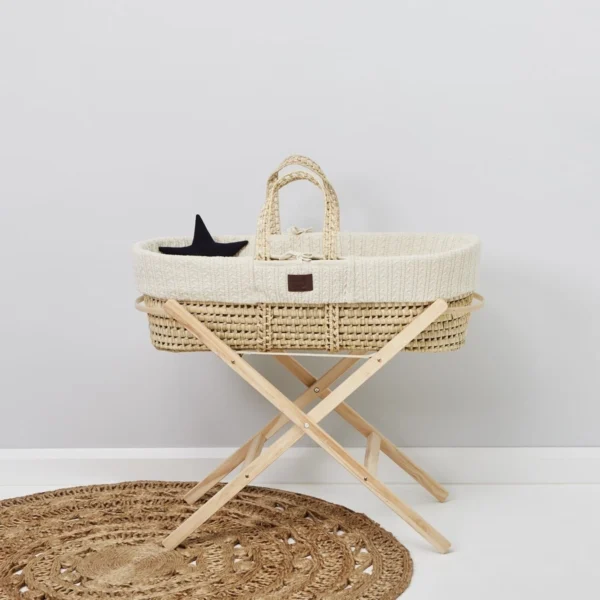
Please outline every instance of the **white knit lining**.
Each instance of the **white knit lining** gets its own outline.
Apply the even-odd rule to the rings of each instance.
[[[135,273],[139,292],[156,298],[244,304],[269,303],[311,304],[385,302],[403,303],[432,301],[438,298],[454,298],[475,291],[481,243],[476,236],[467,234],[357,233],[339,233],[338,238],[338,255],[343,258],[334,261],[316,260],[305,262],[301,260],[254,261],[255,236],[218,236],[217,241],[249,240],[249,244],[235,257],[200,257],[165,255],[158,251],[159,246],[184,246],[190,243],[190,238],[161,238],[137,243],[134,247]],[[284,255],[289,252],[322,255],[321,233],[305,233],[301,235],[277,235],[269,238],[272,255]],[[313,274],[313,292],[288,292],[287,275]]]

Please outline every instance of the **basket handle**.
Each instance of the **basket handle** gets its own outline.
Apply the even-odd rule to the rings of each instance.
[[[267,197],[269,196],[270,190],[278,179],[281,171],[285,168],[291,166],[300,166],[306,168],[314,174],[319,176],[322,181],[329,183],[325,174],[321,168],[316,162],[309,158],[301,155],[291,155],[285,159],[269,177],[267,181]],[[280,213],[279,204],[279,194],[277,194],[275,202],[272,207],[272,227],[270,234],[275,235],[281,233]]]
[[[307,171],[295,171],[268,184],[266,201],[263,206],[258,220],[256,242],[256,260],[271,260],[268,244],[268,236],[274,232],[279,233],[278,209],[276,217],[275,208],[278,204],[280,189],[295,181],[306,180],[323,190],[325,206],[325,217],[323,231],[323,255],[326,260],[335,260],[337,256],[337,234],[339,230],[339,207],[336,195],[330,183],[325,178],[320,181]]]
[[[296,166],[301,166],[311,171],[323,179],[327,179],[321,167],[313,160],[307,157],[299,155],[291,155],[285,159],[269,177],[269,181],[273,179],[277,179],[280,171],[289,166],[295,165]]]
[[[167,317],[167,313],[160,307],[148,307],[145,303],[145,296],[143,295],[136,298],[135,303],[135,309],[140,312],[154,316]]]
[[[474,292],[472,295],[474,299],[478,301],[476,304],[470,304],[466,306],[452,307],[447,309],[446,314],[456,317],[460,316],[474,312],[483,308],[485,302],[484,297],[480,294]]]

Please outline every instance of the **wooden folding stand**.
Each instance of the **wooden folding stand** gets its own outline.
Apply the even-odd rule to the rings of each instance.
[[[445,538],[379,480],[376,474],[379,454],[381,450],[442,503],[447,497],[447,491],[414,463],[387,438],[345,403],[347,397],[369,379],[448,309],[447,302],[438,299],[411,322],[380,350],[368,357],[345,356],[321,377],[317,379],[290,355],[275,355],[277,360],[309,388],[293,402],[241,357],[244,353],[234,351],[176,301],[171,299],[164,304],[165,312],[187,329],[278,409],[281,414],[264,427],[187,494],[184,499],[192,505],[243,462],[242,470],[164,540],[163,545],[168,549],[174,549],[211,517],[217,511],[306,434],[310,437],[438,550],[444,554],[450,549],[450,542]],[[345,449],[317,424],[334,410],[367,438],[364,466],[349,455]],[[333,391],[328,388],[360,359],[366,361]],[[265,442],[284,426],[289,420],[294,426],[271,445],[264,448]],[[302,410],[317,398],[323,400],[307,414]]]

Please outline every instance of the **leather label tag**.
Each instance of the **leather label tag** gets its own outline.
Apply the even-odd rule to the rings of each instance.
[[[297,275],[289,274],[288,277],[288,291],[293,292],[304,292],[313,291],[313,278],[312,274],[295,274]]]

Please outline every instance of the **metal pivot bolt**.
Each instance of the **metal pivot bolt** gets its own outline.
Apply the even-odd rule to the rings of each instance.
[[[307,421],[305,424],[304,422],[304,426],[307,430],[309,428],[309,424]]]
[[[315,387],[313,391],[315,392],[313,393],[318,393],[320,392],[320,388],[319,387]]]

